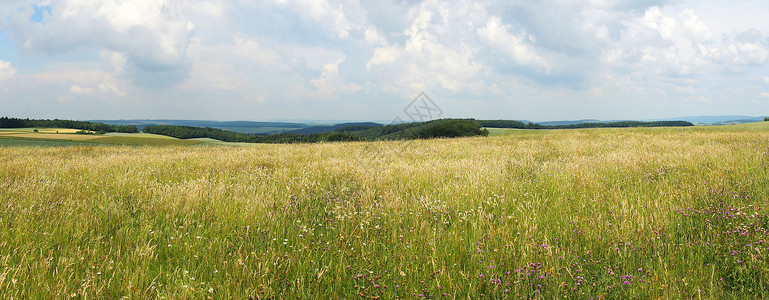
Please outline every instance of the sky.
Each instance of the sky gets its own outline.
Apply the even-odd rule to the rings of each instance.
[[[769,115],[769,1],[559,0],[483,0],[477,1],[387,0],[0,0],[0,116],[73,119],[331,120],[390,120],[402,118],[410,103],[423,91],[440,109],[442,117],[531,120],[535,121],[587,119],[622,120],[702,115]]]

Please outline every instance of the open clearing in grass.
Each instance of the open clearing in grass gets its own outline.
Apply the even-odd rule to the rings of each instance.
[[[111,147],[95,146],[62,148],[0,147],[0,297],[5,298],[185,298],[372,299],[419,298],[457,299],[584,298],[769,298],[769,217],[766,210],[769,193],[769,122],[719,127],[547,130],[490,137],[406,141],[277,145],[252,145],[248,147]]]

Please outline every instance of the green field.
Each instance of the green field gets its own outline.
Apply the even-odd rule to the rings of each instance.
[[[525,129],[519,129],[497,128],[485,128],[490,131],[489,132],[489,136],[499,136],[517,134],[517,135],[526,134],[535,134],[539,130]]]
[[[479,299],[548,299],[769,298],[769,122],[717,127],[587,129],[583,130],[491,130],[493,137],[378,142],[256,145],[224,148],[208,142],[195,142],[209,147],[151,146],[0,147],[0,298],[155,299],[250,299]],[[110,136],[130,144],[131,136]]]
[[[205,142],[200,140],[182,140],[170,137],[160,135],[139,133],[137,134],[115,133],[108,133],[103,135],[83,134],[75,134],[76,129],[44,128],[15,128],[13,129],[0,129],[0,146],[51,146],[55,147],[62,146],[95,145],[103,144],[108,145],[132,145],[136,146],[147,145],[165,146],[178,145],[192,145]],[[33,132],[37,130],[40,132]]]

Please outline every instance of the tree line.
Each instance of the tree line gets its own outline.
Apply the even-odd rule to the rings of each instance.
[[[168,125],[148,125],[143,128],[144,133],[158,134],[182,139],[203,138],[209,138],[227,142],[250,143],[310,143],[326,141],[357,141],[361,139],[352,135],[332,132],[313,134],[292,134],[286,133],[271,135],[266,135],[250,134],[230,131],[216,128]]]
[[[380,126],[369,128],[358,126],[343,127],[328,132],[309,134],[286,133],[270,135],[260,135],[235,132],[216,128],[166,125],[152,125],[143,127],[143,132],[169,136],[182,139],[201,138],[210,138],[228,142],[259,143],[305,143],[328,142],[381,140],[414,139],[444,138],[470,136],[488,136],[488,131],[483,129],[475,120],[447,119],[433,121],[401,124]]]
[[[138,133],[137,126],[125,125],[116,126],[103,123],[83,121],[67,120],[53,119],[55,120],[45,119],[22,119],[18,118],[0,117],[0,128],[29,128],[33,127],[46,128],[59,128],[76,129],[99,132],[105,133],[108,132],[133,133]]]

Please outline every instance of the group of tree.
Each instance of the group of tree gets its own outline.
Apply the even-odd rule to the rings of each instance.
[[[169,136],[182,139],[201,138],[210,138],[228,142],[263,143],[307,143],[353,141],[443,138],[470,136],[488,136],[488,131],[484,129],[474,120],[452,119],[442,119],[427,122],[409,123],[371,127],[365,126],[356,126],[344,127],[322,133],[306,134],[286,133],[270,135],[262,135],[241,133],[214,128],[204,127],[179,126],[167,125],[153,125],[144,127],[142,132]]]
[[[693,123],[686,121],[651,121],[647,122],[637,121],[624,121],[604,123],[585,123],[565,125],[542,125],[535,123],[525,123],[520,121],[508,120],[479,120],[478,122],[482,127],[501,128],[526,129],[570,129],[593,128],[613,128],[636,127],[677,127],[694,126]]]
[[[143,128],[144,133],[158,134],[182,139],[203,138],[209,138],[227,142],[250,143],[310,143],[326,141],[356,141],[361,139],[351,135],[332,132],[304,135],[306,134],[291,134],[287,133],[271,135],[250,134],[230,131],[216,128],[167,125],[150,125]]]
[[[131,133],[138,133],[137,126],[127,125],[116,126],[103,123],[83,121],[67,120],[53,119],[55,120],[43,119],[22,119],[18,118],[0,117],[0,128],[58,128],[77,129],[102,133],[110,132]]]

